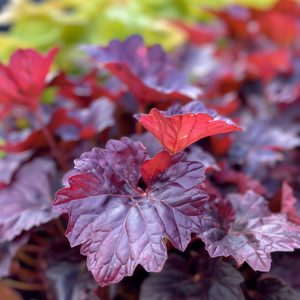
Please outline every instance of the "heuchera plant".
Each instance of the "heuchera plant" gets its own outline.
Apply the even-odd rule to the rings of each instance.
[[[58,49],[52,49],[45,56],[32,49],[16,50],[7,66],[0,64],[0,117],[0,299],[1,289],[19,299],[64,300],[107,300],[111,299],[170,300],[220,299],[241,300],[273,299],[282,300],[300,300],[299,280],[295,279],[299,263],[300,233],[300,157],[299,42],[297,38],[299,13],[283,0],[266,13],[233,6],[221,12],[209,12],[220,19],[215,23],[195,26],[174,22],[189,33],[189,44],[168,56],[159,45],[147,47],[141,36],[133,35],[124,41],[112,40],[108,46],[81,46],[85,70],[75,75],[67,74],[51,66]],[[291,25],[291,32],[285,37],[282,31],[273,32],[270,24],[277,23]],[[271,95],[270,88],[277,83],[278,95]],[[288,100],[287,85],[293,92]],[[219,38],[225,39],[226,43],[216,42]]]

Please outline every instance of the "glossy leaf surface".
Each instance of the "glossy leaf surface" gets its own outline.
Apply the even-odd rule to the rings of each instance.
[[[83,243],[81,253],[87,256],[87,265],[97,281],[102,286],[120,281],[125,276],[131,276],[136,266],[140,264],[148,271],[160,272],[167,257],[166,247],[163,237],[167,238],[175,247],[182,251],[186,248],[190,240],[190,233],[199,231],[199,222],[202,215],[202,208],[208,197],[199,187],[204,178],[204,167],[200,162],[188,162],[185,152],[171,156],[165,151],[160,152],[151,160],[143,145],[124,137],[121,141],[109,141],[106,150],[95,149],[91,152],[83,154],[80,159],[75,161],[75,167],[83,173],[69,178],[69,186],[57,192],[54,207],[62,213],[67,213],[71,216],[66,234],[72,247]],[[137,185],[141,177],[148,188],[144,191]]]
[[[217,200],[214,209],[205,209],[205,216],[201,219],[203,232],[197,235],[205,242],[207,250],[212,257],[232,255],[240,266],[245,260],[252,269],[265,272],[270,270],[271,262],[271,258],[270,253],[277,251],[292,251],[296,248],[300,248],[300,228],[287,221],[286,215],[282,214],[272,214],[268,207],[268,202],[262,197],[252,191],[248,191],[245,195],[235,194],[229,195],[226,200]]]
[[[207,110],[200,102],[194,101],[182,107],[175,105],[165,112],[161,112],[156,109],[152,109],[149,115],[143,114],[135,116],[149,132],[151,132],[169,153],[172,154],[179,152],[189,145],[205,137],[216,134],[240,130],[242,130],[228,119],[217,116],[216,112],[212,110]]]

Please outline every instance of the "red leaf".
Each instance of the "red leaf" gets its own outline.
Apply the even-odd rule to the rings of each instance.
[[[282,189],[281,208],[281,212],[286,214],[288,218],[288,220],[294,223],[299,226],[300,226],[300,217],[294,207],[294,205],[297,201],[293,194],[293,190],[292,189],[289,185],[287,181],[284,181],[283,184]]]
[[[58,49],[53,49],[44,57],[36,51],[32,49],[23,50],[22,49],[15,51],[11,58],[8,66],[4,66],[0,63],[0,103],[7,104],[18,104],[23,105],[33,110],[37,109],[41,93],[45,85],[45,79],[55,55]]]
[[[201,45],[207,43],[211,43],[217,40],[217,39],[224,38],[226,34],[226,30],[223,28],[222,24],[215,23],[213,24],[203,24],[189,25],[183,22],[179,21],[172,21],[172,24],[176,25],[178,27],[186,32],[189,38],[190,42],[196,45]]]
[[[130,91],[135,97],[138,102],[144,104],[167,99],[172,100],[179,100],[185,102],[195,99],[200,92],[198,88],[189,85],[185,74],[178,71],[173,67],[167,55],[163,50],[160,45],[156,45],[149,48],[146,47],[142,38],[137,35],[133,35],[123,42],[116,40],[112,40],[107,48],[91,46],[84,46],[83,49],[98,62],[98,66],[103,67],[103,66],[127,85]]]
[[[160,272],[167,257],[166,245],[163,238],[165,237],[179,250],[184,251],[190,240],[190,233],[199,231],[199,220],[202,213],[202,208],[208,197],[199,187],[204,179],[204,167],[200,162],[188,162],[185,152],[171,156],[165,151],[161,151],[152,159],[148,159],[148,155],[141,143],[134,142],[126,137],[119,141],[108,141],[106,150],[96,149],[88,153],[83,154],[80,159],[75,161],[76,166],[82,173],[69,178],[69,186],[57,192],[54,207],[62,213],[67,213],[71,216],[66,234],[72,246],[82,244],[81,253],[87,256],[87,265],[97,281],[102,286],[120,281],[125,276],[131,276],[136,266],[140,264],[148,271]],[[147,186],[145,193],[138,185],[141,175]]]
[[[246,68],[250,77],[258,78],[264,80],[262,81],[267,81],[282,73],[286,73],[290,72],[292,68],[292,64],[289,52],[285,49],[279,49],[277,50],[262,51],[248,55],[246,62]]]
[[[262,197],[252,191],[248,191],[245,195],[235,194],[228,195],[227,200],[217,200],[217,204],[212,209],[204,209],[205,215],[201,220],[202,226],[202,233],[197,235],[205,242],[206,249],[212,257],[233,255],[239,265],[246,261],[252,269],[265,272],[270,270],[271,262],[271,258],[270,253],[277,251],[292,251],[296,248],[300,248],[300,228],[287,221],[286,215],[282,214],[272,214],[269,210],[267,201]],[[233,209],[236,213],[235,219],[231,218]]]
[[[181,108],[179,105],[170,108],[167,112],[161,112],[156,109],[152,109],[149,115],[134,115],[150,133],[151,132],[169,153],[172,154],[179,152],[189,145],[205,137],[216,134],[240,130],[242,130],[234,124],[228,119],[219,117],[214,111],[205,109],[205,107],[199,102],[194,101]]]
[[[279,12],[272,11],[264,13],[258,19],[262,32],[266,34],[269,38],[277,43],[284,45],[288,45],[294,42],[298,35],[299,35],[298,20],[289,15],[286,15]]]

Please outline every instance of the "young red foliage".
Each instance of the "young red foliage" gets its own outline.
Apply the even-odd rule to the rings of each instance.
[[[45,80],[52,62],[58,49],[54,48],[45,57],[43,56],[35,50],[31,49],[22,50],[22,49],[16,51],[12,55],[8,66],[5,66],[0,63],[0,103],[7,105],[16,104],[25,106],[32,110],[37,110],[39,103],[39,98],[45,86]]]
[[[199,102],[194,101],[183,107],[177,106],[172,107],[166,112],[161,112],[156,109],[152,109],[149,115],[135,115],[135,118],[139,120],[146,129],[154,135],[157,139],[170,154],[174,154],[179,152],[189,145],[205,137],[217,134],[241,130],[240,128],[227,119],[219,117],[214,111],[205,109],[205,107]]]

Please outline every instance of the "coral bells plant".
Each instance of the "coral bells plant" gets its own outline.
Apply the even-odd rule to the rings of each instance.
[[[189,32],[187,45],[168,54],[158,45],[146,45],[141,36],[133,35],[123,41],[112,40],[107,47],[100,45],[79,47],[82,53],[72,73],[60,70],[58,61],[53,62],[58,48],[42,54],[32,49],[19,49],[13,53],[8,65],[0,64],[0,298],[7,294],[6,299],[77,300],[186,300],[203,299],[258,300],[263,299],[300,300],[299,282],[297,278],[300,242],[300,133],[299,44],[296,25],[285,38],[281,30],[273,32],[269,23],[296,24],[299,14],[288,1],[282,1],[267,12],[230,6],[221,12],[210,11],[219,21],[194,27],[181,21],[173,24]]]

